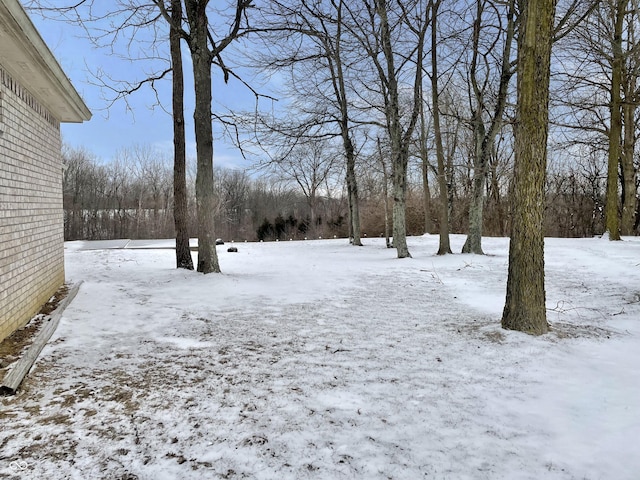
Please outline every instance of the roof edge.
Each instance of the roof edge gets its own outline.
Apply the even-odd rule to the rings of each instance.
[[[11,31],[3,32],[0,28],[0,37],[7,34],[13,36],[22,52],[15,52],[15,56],[7,55],[7,64],[2,65],[45,106],[61,123],[80,123],[91,119],[91,112],[67,76],[22,6],[18,0],[5,0],[0,3],[0,20],[4,19]],[[29,88],[34,82],[34,71],[41,88]],[[26,66],[24,72],[13,66],[14,61]]]

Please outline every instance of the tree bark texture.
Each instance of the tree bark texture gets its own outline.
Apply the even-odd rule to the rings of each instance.
[[[406,169],[394,162],[392,174],[393,186],[392,228],[393,246],[397,249],[397,258],[403,258],[412,257],[408,249],[406,231]]]
[[[543,220],[545,205],[545,184],[548,126],[548,115],[550,66],[555,0],[527,0],[521,10],[521,27],[519,49],[517,93],[517,116],[515,134],[515,160],[512,231],[510,245],[506,298],[501,327],[537,335],[548,332],[545,301]]]
[[[172,94],[174,141],[174,175],[173,180],[174,202],[174,219],[176,239],[176,267],[190,270],[194,269],[189,243],[188,220],[188,201],[186,179],[186,150],[184,112],[184,84],[182,63],[181,40],[179,29],[182,22],[182,7],[181,0],[171,0],[170,50],[172,63]]]
[[[622,33],[625,13],[628,0],[615,0],[615,18],[612,42],[612,70],[610,116],[608,164],[605,215],[605,227],[609,235],[609,240],[620,240],[620,225],[618,207],[618,166],[620,162],[621,152],[622,129],[621,92],[623,63],[622,38]]]
[[[216,204],[214,194],[213,167],[213,138],[211,112],[212,95],[211,78],[211,54],[208,47],[208,23],[206,11],[208,0],[185,0],[185,8],[190,28],[190,51],[193,64],[193,68],[195,91],[195,107],[194,116],[197,162],[196,185],[196,195],[198,226],[198,250],[197,271],[204,273],[220,272],[216,249],[213,220]]]

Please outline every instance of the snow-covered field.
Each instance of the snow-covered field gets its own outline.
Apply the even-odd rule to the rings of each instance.
[[[485,256],[435,256],[437,236],[409,238],[412,259],[397,260],[381,239],[367,239],[365,248],[350,247],[345,240],[239,244],[237,254],[218,246],[223,275],[205,275],[174,269],[173,250],[84,250],[82,242],[66,244],[67,280],[85,282],[17,396],[0,398],[0,477],[12,479],[465,479],[577,479],[636,480],[640,476],[640,238],[613,243],[602,239],[547,239],[547,313],[554,332],[539,338],[500,329],[506,277],[508,239],[484,239]],[[453,248],[459,252],[465,237],[453,236]]]

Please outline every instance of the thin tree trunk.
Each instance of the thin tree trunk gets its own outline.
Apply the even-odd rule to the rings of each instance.
[[[618,166],[620,162],[622,127],[621,98],[620,88],[621,90],[623,62],[622,39],[623,21],[628,0],[615,0],[615,19],[612,43],[612,51],[613,55],[612,64],[611,99],[611,104],[610,108],[611,116],[609,132],[609,143],[605,219],[605,227],[609,235],[609,240],[620,240],[620,226],[618,210]]]
[[[397,251],[397,258],[411,257],[408,249],[406,235],[406,198],[407,170],[409,155],[409,147],[413,139],[413,135],[419,115],[422,99],[420,87],[422,83],[423,73],[424,38],[428,24],[427,12],[419,12],[415,19],[417,24],[404,19],[404,25],[416,36],[415,61],[412,109],[408,121],[404,122],[400,111],[400,91],[398,83],[399,72],[396,70],[395,59],[398,53],[393,50],[391,38],[392,27],[389,22],[388,13],[389,7],[386,0],[375,0],[375,10],[380,22],[375,32],[376,38],[376,48],[369,52],[377,68],[384,94],[386,123],[391,149],[393,189],[393,243]],[[385,66],[378,62],[381,55],[385,58]]]
[[[621,160],[622,186],[622,203],[621,222],[620,226],[622,235],[632,235],[635,228],[636,213],[638,204],[637,195],[637,170],[634,164],[634,158],[636,142],[636,114],[638,102],[637,85],[638,79],[636,70],[625,63],[623,69],[624,96],[623,111],[623,142]],[[635,31],[637,19],[637,12],[626,12],[633,16],[627,27],[627,42],[633,45],[637,44]]]
[[[349,125],[349,108],[347,100],[347,93],[344,81],[344,76],[341,53],[342,25],[342,13],[343,1],[341,0],[338,5],[337,10],[337,27],[335,43],[334,59],[329,48],[327,48],[328,56],[332,72],[334,91],[340,107],[341,118],[340,119],[340,127],[346,159],[346,177],[348,200],[350,228],[351,242],[354,246],[362,246],[357,179],[355,168],[356,159],[354,146],[350,136]],[[335,65],[332,64],[332,60],[335,60]]]
[[[486,136],[486,131],[482,115],[484,108],[484,90],[479,87],[477,77],[477,67],[479,52],[479,43],[482,24],[482,17],[484,4],[482,0],[476,0],[476,16],[473,31],[473,52],[470,70],[471,85],[473,89],[475,104],[472,108],[472,117],[471,121],[474,139],[474,167],[471,198],[469,208],[469,221],[468,234],[461,253],[484,254],[481,245],[483,222],[484,190],[488,160],[487,150],[483,148]]]
[[[394,248],[393,243],[391,237],[390,212],[389,200],[388,191],[388,180],[385,175],[383,190],[384,198],[384,219],[385,225],[384,229],[385,239],[385,244],[387,248]]]
[[[449,202],[447,178],[445,166],[445,158],[440,120],[439,103],[438,69],[437,48],[437,10],[441,1],[432,2],[431,50],[432,70],[431,83],[432,81],[432,103],[435,141],[438,170],[439,197],[440,201],[439,210],[440,213],[439,218],[439,246],[438,255],[448,254],[452,253],[450,246],[449,231]]]
[[[197,271],[204,273],[220,272],[215,242],[213,215],[216,210],[216,203],[214,193],[213,170],[213,137],[211,115],[212,92],[211,87],[211,56],[208,46],[208,24],[206,12],[207,1],[185,0],[186,13],[190,27],[191,44],[190,49],[193,66],[195,97],[195,110],[194,115],[197,161],[196,186],[196,197],[198,224],[198,252]]]
[[[380,140],[378,137],[378,147],[379,157],[383,174],[383,197],[384,201],[383,205],[384,209],[384,231],[386,243],[387,248],[393,248],[393,245],[390,239],[390,225],[389,216],[390,207],[389,209],[388,186],[389,177],[388,175],[386,163],[383,156],[382,149],[380,144]]]
[[[188,204],[186,178],[186,157],[184,111],[184,86],[181,47],[180,43],[181,39],[178,29],[182,22],[182,9],[181,0],[171,0],[171,14],[170,45],[172,64],[172,91],[174,140],[174,176],[173,181],[174,203],[174,217],[176,241],[176,267],[190,270],[194,269],[189,243],[188,220]]]
[[[479,88],[476,78],[477,70],[477,60],[483,5],[482,0],[477,0],[477,15],[474,27],[474,52],[471,68],[471,78],[476,102],[474,116],[472,120],[475,144],[474,167],[471,201],[469,209],[469,228],[468,235],[462,250],[463,253],[483,254],[482,243],[484,194],[490,158],[497,135],[501,126],[508,93],[508,87],[512,74],[510,62],[512,44],[514,36],[514,0],[510,1],[508,6],[506,39],[501,61],[501,76],[499,84],[497,101],[488,130],[485,127],[482,117],[482,112],[485,106],[484,92]]]
[[[426,122],[424,112],[424,102],[421,102],[420,115],[420,149],[421,165],[423,189],[424,226],[424,233],[429,234],[432,227],[430,212],[431,208],[431,195],[428,176],[429,170],[427,143],[427,133]]]
[[[544,272],[544,243],[543,226],[545,202],[545,182],[548,128],[548,112],[551,47],[555,0],[529,0],[523,2],[521,10],[521,29],[519,46],[517,116],[515,135],[515,163],[513,197],[513,213],[506,297],[501,327],[537,335],[546,333],[548,329],[546,316]]]
[[[423,158],[421,166],[422,170],[423,196],[424,222],[424,233],[429,234],[432,228],[431,211],[431,193],[429,184],[428,173],[429,166],[427,158]]]
[[[359,207],[359,200],[357,183],[357,179],[355,171],[355,155],[353,151],[353,146],[349,139],[346,151],[347,162],[346,163],[346,178],[347,184],[350,221],[350,232],[353,246],[362,246]]]
[[[400,115],[399,93],[395,67],[394,54],[391,44],[391,36],[387,13],[387,5],[385,0],[376,0],[376,10],[380,20],[381,49],[386,61],[388,101],[386,107],[387,121],[391,146],[391,152],[393,189],[393,243],[397,251],[397,258],[404,258],[411,257],[408,249],[406,237],[406,178],[408,158],[403,158],[402,137],[402,127]]]
[[[449,228],[450,230],[450,220],[453,214],[454,204],[457,189],[456,189],[454,184],[455,180],[454,163],[455,154],[459,138],[458,134],[461,124],[460,122],[456,122],[453,134],[453,141],[450,137],[447,142],[449,147],[446,156],[445,177],[447,182],[448,202],[448,208]]]
[[[622,184],[622,211],[620,229],[622,235],[632,235],[633,233],[637,207],[637,172],[634,165],[635,139],[635,118],[636,104],[628,101],[623,105],[624,121],[624,139],[621,160]]]
[[[491,166],[491,196],[493,200],[494,204],[494,208],[496,212],[498,228],[497,233],[500,236],[506,236],[506,227],[504,217],[504,209],[502,203],[502,199],[500,193],[500,187],[499,187],[497,170],[495,164]]]

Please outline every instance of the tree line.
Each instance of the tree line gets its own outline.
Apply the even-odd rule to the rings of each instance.
[[[91,23],[107,19],[116,26],[113,39],[125,36],[130,49],[141,30],[154,36],[151,59],[170,58],[169,68],[113,89],[121,99],[172,74],[174,117],[174,212],[178,267],[188,252],[181,250],[187,230],[188,197],[185,176],[182,64],[181,46],[187,46],[194,80],[196,155],[195,194],[196,230],[199,241],[198,270],[204,273],[219,271],[214,242],[214,214],[220,205],[213,174],[212,120],[225,124],[240,148],[254,157],[263,169],[289,178],[307,200],[309,221],[301,223],[315,228],[319,223],[319,199],[345,199],[350,242],[361,246],[367,214],[367,184],[373,176],[383,191],[378,196],[378,211],[384,212],[384,232],[399,258],[411,257],[406,238],[411,232],[411,201],[422,205],[422,231],[438,230],[440,255],[451,253],[449,233],[460,230],[468,235],[463,252],[482,254],[482,235],[509,232],[511,242],[507,299],[502,325],[537,333],[545,333],[543,234],[584,235],[606,232],[611,240],[638,232],[637,113],[638,44],[636,37],[639,9],[636,0],[331,0],[274,0],[266,2],[239,0],[225,8],[216,8],[207,0],[117,1],[117,7],[81,0],[66,7],[39,8],[62,13],[90,29]],[[213,115],[211,81],[214,68],[226,81],[239,80],[260,99],[264,97],[242,78],[243,65],[286,78],[278,95],[287,99],[283,108]],[[260,224],[262,234],[279,232],[286,214]],[[335,167],[342,180],[328,173]],[[411,180],[419,176],[421,189]],[[336,194],[339,183],[345,192]]]
[[[85,149],[64,148],[63,157],[64,172],[63,177],[64,231],[65,240],[97,240],[127,238],[136,239],[169,238],[175,235],[173,208],[174,204],[171,163],[167,155],[150,147],[137,145],[120,151],[115,158],[107,162],[97,158]],[[319,197],[314,200],[313,224],[309,198],[282,179],[267,177],[252,177],[246,172],[228,169],[216,169],[214,181],[216,195],[212,215],[218,237],[228,241],[244,241],[313,238],[345,235],[343,211],[340,198]],[[195,176],[193,165],[189,164],[186,172],[187,186],[187,219],[189,231],[197,234],[198,222],[196,213]]]
[[[100,159],[85,148],[65,147],[63,153],[64,240],[87,240],[172,238],[175,234],[174,218],[173,175],[170,155],[149,146],[134,145],[120,151],[111,159]],[[346,238],[349,234],[346,186],[338,168],[327,180],[313,188],[301,187],[294,177],[279,170],[268,173],[216,168],[214,178],[216,196],[214,222],[217,237],[227,241],[265,241],[313,238]],[[603,233],[606,180],[606,162],[593,157],[547,173],[544,235],[558,237],[587,237]],[[371,165],[359,174],[360,220],[364,237],[381,237],[390,234],[390,218],[384,214],[391,202],[388,182],[381,166]],[[510,207],[509,186],[512,181],[513,157],[508,157],[489,174],[484,210],[484,234],[490,236],[508,236],[510,229]],[[419,159],[411,157],[407,185],[407,231],[410,236],[438,232],[437,186],[430,190],[431,198],[425,199]],[[466,234],[469,206],[472,201],[473,169],[471,163],[452,166],[449,201],[451,233]],[[194,164],[190,162],[187,171],[187,229],[197,235]],[[311,168],[306,177],[314,178]],[[302,171],[297,178],[302,181]]]

